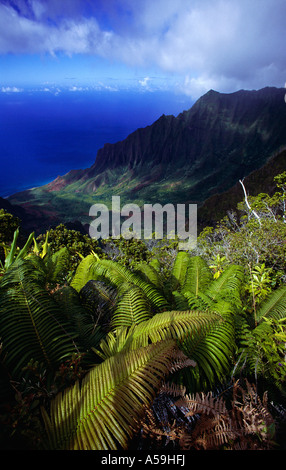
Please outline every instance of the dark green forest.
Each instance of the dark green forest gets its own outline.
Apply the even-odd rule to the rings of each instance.
[[[39,236],[23,234],[21,221],[4,210],[0,211],[0,438],[2,449],[61,450],[285,450],[286,406],[286,171],[275,176],[276,191],[271,195],[264,193],[254,196],[242,194],[241,202],[213,227],[204,227],[199,234],[196,247],[192,252],[178,251],[178,240],[154,240],[121,239],[94,240],[62,224]]]

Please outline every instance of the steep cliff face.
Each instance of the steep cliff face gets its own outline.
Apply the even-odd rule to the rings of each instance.
[[[241,91],[230,94],[221,94],[212,90],[198,100],[191,109],[182,113],[176,118],[172,116],[163,116],[152,125],[134,132],[123,141],[112,145],[108,144],[99,150],[95,163],[91,168],[89,175],[97,174],[105,170],[127,165],[131,168],[150,163],[154,166],[161,164],[167,165],[171,163],[176,168],[183,164],[190,168],[198,161],[201,168],[206,164],[213,167],[219,167],[222,160],[228,160],[249,166],[256,158],[249,153],[260,155],[261,149],[265,149],[265,154],[285,142],[285,106],[284,97],[285,89],[266,88],[258,91]]]
[[[273,154],[286,145],[286,107],[284,99],[285,89],[268,87],[257,91],[240,91],[228,94],[222,94],[211,90],[200,98],[189,110],[183,112],[176,117],[163,115],[151,125],[137,130],[128,136],[124,141],[106,145],[98,151],[95,162],[90,168],[70,172],[42,188],[12,196],[9,201],[20,204],[24,203],[36,205],[48,202],[54,208],[59,216],[66,215],[71,194],[74,203],[81,209],[80,203],[100,200],[104,201],[113,194],[120,194],[129,202],[187,203],[191,202],[201,204],[208,198],[232,187],[242,178],[264,165]]]
[[[136,130],[123,141],[112,144],[107,144],[99,150],[94,164],[86,170],[68,173],[62,180],[63,186],[79,180],[84,183],[107,171],[117,170],[121,167],[126,170],[135,171],[137,176],[145,177],[145,173],[155,172],[157,181],[170,176],[185,179],[191,175],[193,180],[209,179],[209,185],[230,186],[239,178],[244,176],[263,164],[270,155],[286,142],[286,108],[284,100],[285,89],[265,88],[258,91],[241,91],[229,94],[222,94],[212,90],[200,98],[190,110],[182,112],[178,117],[164,115],[151,125],[145,128]],[[88,191],[93,192],[99,186],[89,184]],[[105,179],[101,176],[100,183]],[[197,193],[196,198],[201,199]]]

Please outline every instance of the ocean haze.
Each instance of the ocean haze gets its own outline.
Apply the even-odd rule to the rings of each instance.
[[[127,91],[68,91],[52,93],[48,91],[16,91],[11,89],[0,93],[0,160],[1,164],[0,183],[0,196],[4,197],[29,188],[42,185],[73,169],[86,168],[94,163],[97,152],[106,143],[114,143],[122,140],[138,128],[150,125],[163,114],[171,114],[176,115],[192,106],[192,102],[188,96],[165,92],[146,92],[138,93]]]

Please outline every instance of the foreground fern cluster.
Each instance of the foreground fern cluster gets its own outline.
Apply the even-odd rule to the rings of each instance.
[[[58,245],[52,249],[47,237],[40,242],[31,235],[21,250],[17,249],[18,230],[11,244],[7,250],[0,280],[0,360],[1,401],[0,435],[3,447],[23,446],[34,449],[96,449],[159,448],[164,445],[173,448],[200,450],[211,449],[275,449],[277,428],[282,424],[276,419],[284,414],[277,411],[284,399],[286,373],[285,352],[286,289],[281,270],[284,262],[280,259],[275,276],[266,263],[233,263],[218,253],[211,264],[204,233],[199,252],[188,253],[177,251],[176,245],[166,245],[167,249],[140,251],[141,243],[132,241],[121,258],[100,249],[79,255],[75,270],[74,250],[71,266],[69,246]],[[129,248],[136,251],[136,258],[128,261]],[[223,245],[221,240],[212,244],[214,251]],[[251,231],[260,230],[249,220]]]

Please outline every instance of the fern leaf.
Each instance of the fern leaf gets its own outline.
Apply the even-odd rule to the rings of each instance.
[[[50,279],[53,281],[61,280],[63,273],[67,272],[69,267],[70,255],[69,250],[65,247],[64,247],[59,250],[53,254],[51,256],[51,262],[49,263],[47,267],[49,268],[50,272]]]
[[[237,306],[240,305],[240,291],[244,275],[243,268],[240,266],[235,265],[231,265],[222,273],[220,277],[213,281],[209,287],[203,293],[210,298],[214,302],[221,300],[226,300]]]
[[[83,260],[78,267],[77,271],[71,284],[78,291],[90,280],[103,280],[110,283],[112,285],[118,287],[124,283],[130,283],[140,287],[155,309],[160,309],[166,308],[167,304],[166,300],[156,287],[149,282],[142,279],[138,274],[134,273],[124,266],[111,260],[106,260],[104,259],[100,260],[91,255]]]
[[[172,291],[179,290],[181,289],[185,282],[186,275],[188,266],[190,262],[190,256],[187,252],[183,251],[179,251],[174,261],[174,263],[171,272],[171,285],[170,287]]]
[[[205,260],[199,256],[195,256],[190,259],[187,269],[185,282],[182,288],[182,293],[188,292],[192,293],[196,297],[198,296],[199,292],[203,292],[208,286],[211,281],[211,273],[209,268]]]
[[[226,316],[223,321],[217,323],[213,327],[206,335],[199,335],[195,338],[186,336],[181,345],[182,350],[188,357],[192,357],[198,365],[197,371],[191,370],[180,372],[180,380],[182,380],[188,390],[204,390],[214,386],[217,381],[223,381],[226,374],[229,374],[232,364],[232,360],[235,350],[235,332],[234,323],[230,317]]]
[[[136,273],[141,274],[141,276],[144,276],[145,280],[152,284],[158,289],[161,291],[163,286],[162,287],[162,282],[159,273],[152,264],[142,263],[136,266],[135,274]]]
[[[80,291],[80,297],[83,304],[91,313],[97,323],[105,322],[107,326],[115,309],[117,301],[118,295],[117,289],[109,285],[107,285],[102,281],[97,281],[89,280],[85,285]]]
[[[26,260],[14,261],[14,263],[2,278],[0,289],[0,335],[6,357],[5,362],[7,367],[16,375],[20,373],[23,366],[31,359],[44,363],[49,369],[53,369],[65,358],[78,350],[68,323],[62,317],[57,304],[37,279],[33,264]]]
[[[189,310],[190,308],[187,298],[181,293],[178,291],[177,291],[172,292],[172,293],[175,304],[176,311],[177,310]]]
[[[78,266],[75,274],[70,284],[73,288],[79,292],[86,284],[89,280],[94,280],[95,278],[93,270],[97,262],[97,258],[92,254],[91,254],[82,259]]]
[[[286,317],[286,287],[282,286],[275,291],[270,294],[257,311],[256,318],[258,322],[261,322],[264,317],[277,319],[278,320]]]
[[[97,351],[100,357],[106,358],[111,356],[122,350],[135,349],[138,347],[146,346],[151,342],[155,343],[162,340],[173,339],[181,341],[187,336],[194,339],[198,336],[205,336],[218,322],[222,321],[221,317],[216,314],[208,314],[200,312],[188,311],[183,312],[177,311],[157,313],[150,319],[133,326],[128,329],[123,327],[109,333],[106,338],[102,340],[100,347],[101,351]]]
[[[61,311],[61,318],[69,324],[74,337],[76,338],[77,343],[85,353],[86,358],[86,351],[93,347],[97,347],[104,336],[105,336],[106,332],[104,328],[106,320],[105,313],[102,318],[100,314],[93,316],[90,310],[82,299],[81,295],[70,286],[66,286],[56,291],[53,295],[53,299],[57,302],[59,310]]]
[[[42,408],[42,413],[51,449],[74,450],[115,450],[119,447],[127,449],[129,439],[132,437],[132,429],[144,411],[144,405],[149,405],[154,398],[156,391],[160,386],[162,381],[169,371],[177,352],[173,341],[166,341],[125,353],[121,353],[111,357],[91,370],[82,381],[81,385],[77,382],[74,386],[60,394],[51,402],[50,417],[46,410]]]
[[[151,306],[147,299],[142,295],[142,290],[138,287],[131,284],[127,284],[127,289],[123,294],[119,300],[115,309],[111,322],[111,328],[115,329],[122,326],[130,326],[134,324],[136,325],[142,322],[151,318],[152,314]]]
[[[211,392],[206,393],[198,393],[194,394],[186,395],[178,400],[175,404],[180,407],[185,407],[189,409],[188,415],[192,415],[197,413],[210,414],[214,416],[223,414],[226,415],[228,414],[224,398],[222,397],[218,398],[213,396]]]

